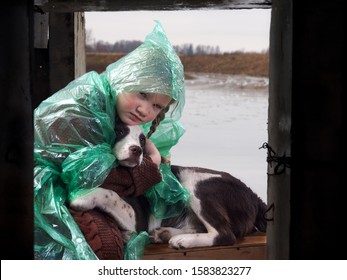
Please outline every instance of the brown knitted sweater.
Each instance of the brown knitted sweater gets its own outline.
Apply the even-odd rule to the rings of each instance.
[[[70,211],[77,224],[78,224],[88,243],[99,259],[103,260],[110,259],[123,259],[123,243],[120,231],[116,222],[108,215],[97,209],[86,211],[75,211],[70,208]],[[149,157],[144,157],[142,164],[133,168],[129,168],[120,166],[113,168],[104,182],[100,187],[112,190],[121,196],[137,196],[141,195],[149,188],[162,180],[161,175],[157,167]]]

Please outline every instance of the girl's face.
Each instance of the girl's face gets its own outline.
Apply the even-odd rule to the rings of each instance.
[[[117,98],[116,109],[118,115],[122,122],[128,125],[136,125],[143,124],[148,122],[153,121],[160,111],[167,106],[168,106],[172,99],[169,96],[161,94],[139,92],[141,93],[129,93],[119,94]]]

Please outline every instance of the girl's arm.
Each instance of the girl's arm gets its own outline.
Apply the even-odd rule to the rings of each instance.
[[[145,156],[141,165],[132,168],[120,166],[111,169],[109,174],[102,185],[100,187],[111,190],[115,191],[118,195],[123,196],[137,196],[141,195],[149,188],[162,181],[161,173],[159,172],[157,164],[153,163],[152,158]]]

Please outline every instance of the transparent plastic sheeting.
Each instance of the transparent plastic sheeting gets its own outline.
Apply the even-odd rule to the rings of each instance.
[[[143,44],[129,54],[107,67],[104,73],[88,72],[42,102],[34,112],[34,157],[35,161],[34,174],[35,245],[35,259],[97,259],[65,205],[70,200],[94,189],[101,185],[113,167],[117,167],[118,162],[111,151],[115,138],[114,126],[116,117],[115,107],[118,94],[138,92],[149,92],[169,95],[176,101],[156,130],[151,139],[164,157],[170,157],[170,150],[178,141],[185,131],[179,121],[185,101],[183,65],[168,40],[158,21],[155,28],[146,38]],[[163,180],[145,193],[150,202],[153,213],[158,219],[178,215],[189,198],[189,193],[177,180],[172,173],[168,164],[162,164],[160,168]],[[130,243],[142,248],[147,242],[145,233],[135,234]],[[131,249],[125,250],[127,258],[140,258],[141,250],[136,253]],[[143,125],[144,132],[148,133],[151,123]]]
[[[143,256],[145,247],[147,245],[150,243],[148,233],[143,231],[138,234],[134,232],[131,236],[130,240],[128,242],[126,247],[124,251],[124,259],[127,260],[137,260],[141,258]]]

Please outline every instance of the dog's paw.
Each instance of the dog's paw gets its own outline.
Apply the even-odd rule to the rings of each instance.
[[[128,230],[122,230],[121,233],[123,242],[126,243],[129,241],[133,232],[134,231]]]
[[[157,228],[150,233],[150,237],[151,243],[168,243],[168,242],[172,236],[171,232],[168,229],[164,228]]]
[[[192,234],[179,234],[181,235],[176,235],[171,238],[168,243],[169,243],[169,246],[176,249],[185,248],[189,248],[196,247],[194,240],[195,240],[195,236]]]

